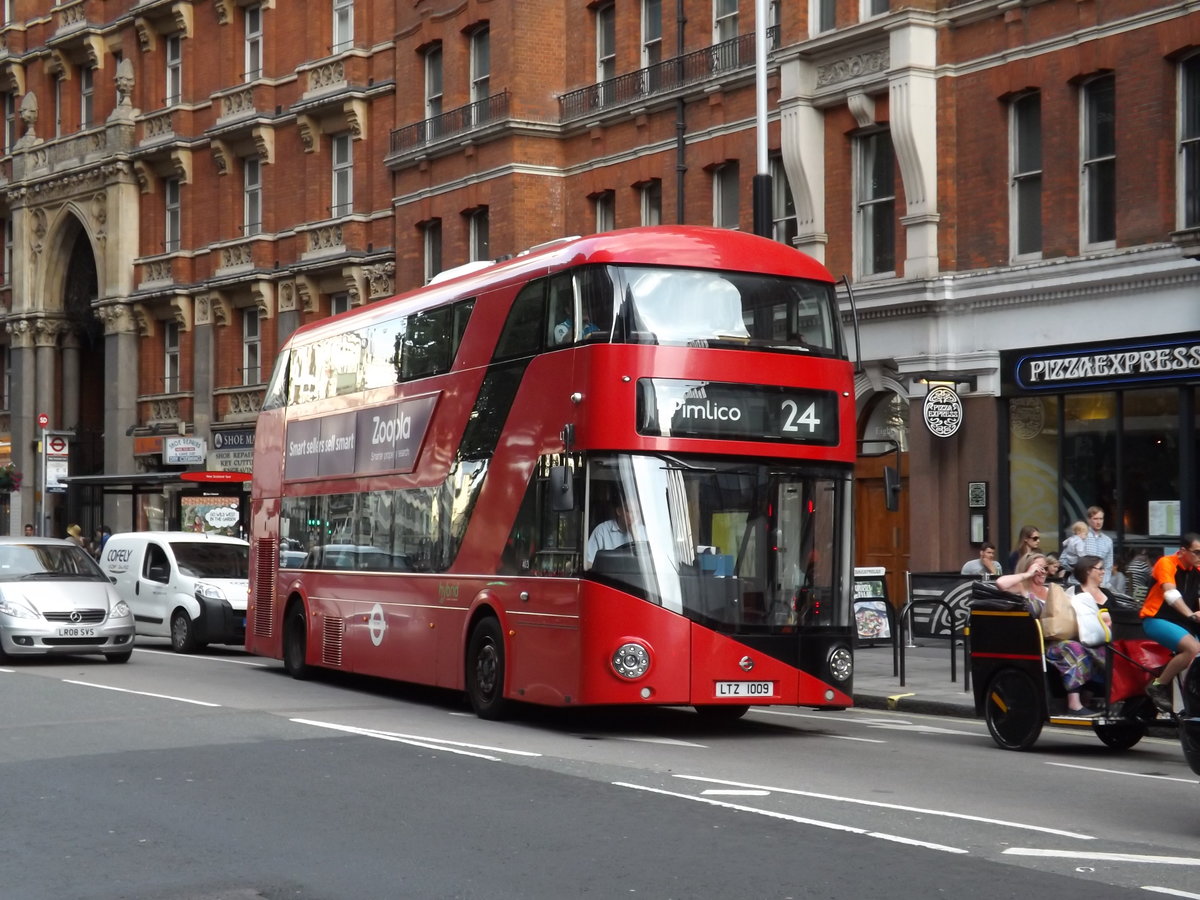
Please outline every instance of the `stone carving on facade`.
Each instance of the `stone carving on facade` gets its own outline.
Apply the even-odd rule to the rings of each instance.
[[[260,412],[262,404],[262,391],[256,390],[235,392],[228,395],[229,405],[229,414],[237,416],[255,416]]]
[[[192,297],[182,294],[178,294],[168,298],[172,313],[172,317],[179,327],[180,332],[188,332],[192,330],[194,302]]]
[[[211,292],[208,296],[208,302],[211,324],[222,326],[229,325],[232,320],[232,314],[231,303],[228,297],[218,292]]]
[[[319,145],[317,139],[319,128],[318,124],[312,117],[305,115],[297,115],[296,120],[297,133],[301,141],[303,152],[312,153],[316,151]]]
[[[117,66],[114,78],[117,94],[117,103],[109,117],[108,121],[122,121],[133,122],[136,112],[132,106],[132,95],[135,85],[133,62],[127,57],[120,60]]]
[[[33,347],[33,331],[30,320],[26,318],[15,318],[8,320],[5,324],[5,328],[8,335],[10,348],[16,348],[27,349]]]
[[[144,304],[132,304],[131,309],[132,315],[137,327],[139,336],[143,338],[153,337],[156,332],[155,325],[155,321],[148,307]]]
[[[26,91],[25,67],[20,61],[9,59],[0,64],[0,87],[17,96],[23,95]]]
[[[354,140],[362,139],[365,135],[367,123],[367,103],[360,99],[351,99],[346,101],[343,107],[346,129]]]
[[[852,55],[817,66],[817,87],[821,88],[888,71],[890,63],[890,54],[888,48],[880,48]]]
[[[166,139],[174,135],[173,122],[173,110],[166,111],[143,117],[142,122],[143,136],[141,144],[150,143]]]
[[[313,313],[317,311],[317,303],[319,295],[319,289],[313,280],[307,276],[299,275],[294,282],[298,301],[303,311],[307,313]]]
[[[146,264],[144,268],[144,275],[143,284],[171,281],[173,274],[170,260],[158,260]]]
[[[251,130],[251,138],[254,144],[256,153],[263,165],[267,165],[273,163],[274,147],[274,129],[267,126],[257,126]]]
[[[63,32],[77,26],[81,26],[86,24],[85,8],[83,3],[80,3],[72,5],[59,7],[59,22],[57,28],[57,32]]]
[[[255,112],[253,87],[247,87],[223,97],[221,103],[221,118],[227,118]]]
[[[250,246],[247,242],[221,248],[220,253],[220,260],[218,268],[220,270],[252,266],[253,260]]]
[[[178,398],[160,397],[150,402],[150,421],[154,423],[161,422],[174,422],[180,419]]]
[[[196,297],[194,310],[195,316],[194,321],[197,326],[204,326],[212,324],[209,294],[201,294]]]
[[[46,211],[39,207],[32,209],[29,217],[30,225],[30,236],[29,245],[31,266],[36,266],[44,248],[44,243],[48,228]]]
[[[365,266],[364,271],[368,284],[368,296],[371,300],[381,297],[389,296],[394,293],[395,262],[390,262]]]
[[[314,229],[308,232],[308,252],[318,252],[330,250],[342,250],[344,245],[342,227],[338,225],[326,225]]]
[[[86,194],[104,190],[107,175],[104,170],[97,168],[90,168],[83,171],[78,171],[59,177],[49,179],[31,185],[28,190],[28,200],[30,204],[37,203],[44,204],[67,199],[73,199]]]
[[[137,332],[137,323],[128,304],[120,302],[112,302],[95,308],[95,313],[102,323],[105,335],[131,334]]]
[[[366,281],[365,275],[361,266],[345,266],[342,270],[342,278],[346,288],[349,305],[355,307],[363,304],[366,293],[365,289]]]
[[[270,280],[261,279],[253,282],[249,286],[249,291],[254,305],[258,310],[261,318],[265,320],[273,319],[275,315],[275,292],[274,285]]]
[[[336,60],[320,65],[308,72],[308,92],[315,92],[340,87],[346,85],[345,66],[343,60]]]
[[[31,90],[23,95],[20,106],[20,117],[24,127],[24,132],[22,136],[17,142],[15,149],[21,149],[33,146],[42,142],[35,132],[39,114],[37,97]]]
[[[296,299],[296,291],[294,282],[290,281],[284,281],[279,284],[277,309],[281,313],[295,311],[297,302]]]
[[[107,223],[107,192],[101,191],[93,195],[91,199],[91,216],[93,224],[93,233],[99,249],[103,250],[106,244],[107,233],[106,229]]]
[[[58,318],[38,318],[33,321],[33,334],[35,346],[40,348],[47,347],[56,347],[61,336],[69,331],[69,327],[65,320]]]

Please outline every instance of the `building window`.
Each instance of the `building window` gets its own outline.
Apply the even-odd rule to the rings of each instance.
[[[1181,192],[1181,228],[1200,228],[1200,55],[1194,55],[1181,64],[1180,103],[1180,139],[1178,184]]]
[[[610,190],[597,193],[593,198],[595,229],[596,233],[611,231],[615,228],[615,193]]]
[[[713,43],[719,43],[738,37],[738,0],[714,0],[713,8],[714,18]]]
[[[424,60],[425,80],[425,110],[427,119],[440,116],[442,112],[443,89],[442,50],[440,45],[431,48],[426,52]]]
[[[262,9],[261,5],[255,4],[245,8],[244,15],[245,41],[245,66],[244,81],[249,82],[262,77],[263,71],[263,46]]]
[[[598,82],[604,82],[616,77],[616,41],[615,4],[610,3],[595,9],[596,33],[596,77]]]
[[[470,261],[490,260],[489,241],[489,223],[487,206],[470,211],[468,215],[468,232]]]
[[[1083,180],[1082,188],[1085,243],[1089,245],[1110,244],[1115,241],[1116,208],[1115,121],[1115,78],[1111,74],[1091,80],[1084,85],[1082,98],[1083,112],[1082,158]]]
[[[423,250],[423,272],[424,282],[427,283],[442,270],[442,225],[440,219],[434,219],[424,224],[422,228]]]
[[[351,308],[350,299],[350,294],[347,292],[341,292],[330,295],[330,315],[337,315],[347,311]]]
[[[890,0],[863,0],[862,9],[862,18],[868,18],[884,14],[889,12]]]
[[[179,178],[170,178],[163,181],[164,204],[165,208],[164,241],[164,251],[170,253],[180,250],[181,229],[181,188]]]
[[[180,331],[178,323],[172,319],[163,323],[164,349],[164,384],[163,389],[165,393],[175,393],[181,390],[180,379]]]
[[[258,307],[249,307],[242,310],[243,338],[243,385],[255,385],[261,383],[261,350],[260,313]]]
[[[1042,150],[1040,94],[1033,91],[1012,101],[1010,113],[1011,143],[1010,238],[1014,256],[1019,257],[1040,254],[1042,249]]]
[[[662,224],[662,183],[660,179],[653,179],[639,187],[640,224],[644,226],[650,226]]]
[[[733,161],[718,166],[713,173],[713,224],[717,227],[735,229],[739,227],[739,162]]]
[[[810,11],[810,33],[815,34],[831,30],[836,27],[836,0],[811,0]]]
[[[244,160],[243,169],[244,191],[244,212],[243,233],[247,235],[259,234],[262,229],[262,203],[261,160],[257,157],[249,157]]]
[[[472,33],[470,39],[470,75],[471,83],[470,98],[472,102],[480,102],[490,97],[490,30],[486,27],[481,27]]]
[[[793,247],[798,233],[797,218],[793,197],[782,160],[778,155],[770,158],[770,168],[772,192],[773,239]]]
[[[332,195],[332,215],[336,217],[346,215],[353,211],[353,161],[352,140],[350,134],[340,134],[332,137],[332,164],[333,168]]]
[[[1,95],[3,99],[3,128],[4,150],[5,154],[11,153],[18,138],[17,123],[17,105],[14,92],[6,92]]]
[[[353,0],[333,0],[332,46],[331,51],[336,54],[349,49],[353,45],[354,35],[354,23],[353,19],[354,5]]]
[[[12,281],[14,252],[14,230],[12,218],[6,218],[3,223],[3,283],[9,285]]]
[[[94,112],[94,97],[95,85],[94,81],[95,69],[83,66],[80,70],[80,129],[90,128],[93,124]]]
[[[642,46],[641,55],[643,68],[656,65],[662,60],[662,39],[663,35],[662,14],[662,0],[642,0]]]
[[[859,269],[863,275],[890,273],[895,269],[894,232],[895,194],[894,189],[894,152],[888,131],[881,131],[859,137],[856,142],[856,229]]]
[[[165,62],[166,66],[165,81],[166,88],[164,102],[166,106],[172,106],[181,102],[182,88],[182,37],[178,34],[167,36],[165,43]]]

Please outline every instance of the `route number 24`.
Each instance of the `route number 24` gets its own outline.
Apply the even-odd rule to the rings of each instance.
[[[799,432],[802,426],[807,426],[809,434],[813,434],[821,425],[821,420],[816,414],[816,402],[811,403],[801,413],[799,405],[795,400],[785,399],[782,404],[784,415],[784,421],[781,432],[788,433]]]

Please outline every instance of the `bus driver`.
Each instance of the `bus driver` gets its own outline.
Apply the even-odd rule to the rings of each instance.
[[[597,525],[593,530],[587,542],[585,553],[585,568],[591,568],[597,552],[603,550],[612,550],[633,542],[646,540],[644,530],[639,523],[632,523],[627,503],[623,497],[613,504],[613,516]]]

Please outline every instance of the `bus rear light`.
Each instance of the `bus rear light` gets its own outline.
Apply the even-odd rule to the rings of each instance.
[[[611,660],[612,666],[617,675],[629,680],[635,680],[644,676],[650,668],[650,656],[646,647],[640,643],[630,641],[621,645],[613,654]]]
[[[831,650],[827,662],[829,673],[836,682],[843,683],[849,680],[853,673],[853,658],[850,650],[843,645],[838,645]]]

